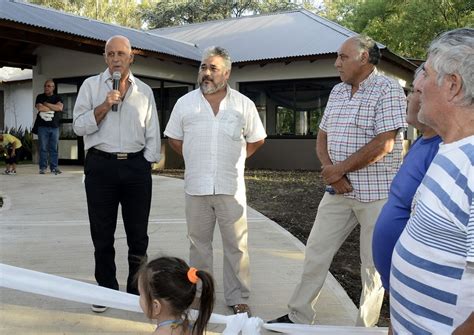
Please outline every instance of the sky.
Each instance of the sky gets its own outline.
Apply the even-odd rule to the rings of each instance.
[[[32,78],[32,70],[30,69],[25,69],[23,70],[18,68],[6,67],[1,67],[0,70],[0,82],[6,81],[4,82],[12,81],[30,79]]]

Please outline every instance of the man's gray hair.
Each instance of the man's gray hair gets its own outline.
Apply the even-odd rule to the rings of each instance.
[[[377,65],[379,62],[381,57],[381,53],[379,48],[376,42],[371,38],[365,35],[359,35],[354,37],[354,39],[358,42],[358,46],[360,51],[367,51],[369,56],[368,60],[370,64]]]
[[[202,56],[202,60],[204,60],[210,57],[218,56],[222,58],[224,61],[224,65],[226,70],[231,70],[232,63],[230,55],[228,51],[224,48],[217,46],[213,46],[205,49]]]
[[[424,67],[425,63],[424,61],[415,71],[414,75],[414,79],[416,79],[420,73],[424,71]]]
[[[462,91],[464,95],[462,103],[468,106],[474,104],[474,28],[461,28],[445,32],[435,39],[431,44],[428,50],[428,56],[432,67],[438,74],[437,79],[440,86],[445,75],[454,74],[459,74],[462,81]]]

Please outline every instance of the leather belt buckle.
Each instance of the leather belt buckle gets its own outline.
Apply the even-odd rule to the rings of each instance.
[[[118,160],[126,160],[128,158],[128,154],[126,153],[117,153],[116,155]]]

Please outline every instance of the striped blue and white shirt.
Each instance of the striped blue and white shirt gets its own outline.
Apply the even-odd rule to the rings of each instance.
[[[415,196],[412,215],[395,248],[392,258],[390,285],[391,321],[395,334],[449,334],[474,311],[474,278],[472,270],[474,263],[474,206],[473,202],[474,180],[474,135],[448,144],[442,144]]]

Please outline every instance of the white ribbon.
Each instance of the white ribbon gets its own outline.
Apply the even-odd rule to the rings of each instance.
[[[77,302],[100,305],[135,312],[141,312],[138,296],[78,281],[57,276],[20,268],[0,263],[0,287],[12,289]],[[267,329],[289,334],[335,335],[340,334],[363,335],[387,335],[387,328],[374,328],[331,326],[321,326],[294,324],[267,324],[257,317],[250,317],[245,313],[228,316],[212,313],[209,323],[227,325],[222,335],[259,335],[262,327]],[[193,310],[189,313],[191,319],[197,319],[197,311]]]
[[[296,335],[348,335],[346,334],[355,335],[387,335],[388,331],[386,327],[375,328],[356,327],[340,326],[318,325],[294,324],[286,324],[280,323],[278,324],[264,324],[263,327],[269,330],[277,331],[285,334]]]
[[[139,303],[139,298],[138,296],[78,281],[57,276],[25,269],[3,264],[0,264],[0,287],[8,288],[41,295],[53,297],[61,299],[89,304],[93,304],[105,306],[136,312],[142,312]]]

